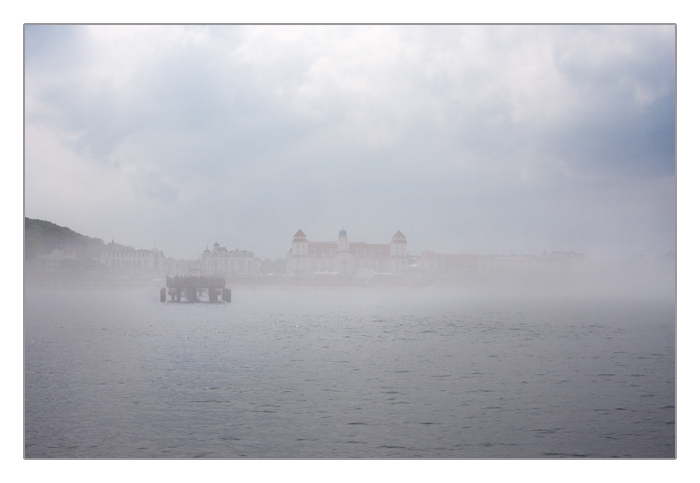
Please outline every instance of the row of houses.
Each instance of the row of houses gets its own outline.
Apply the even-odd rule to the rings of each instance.
[[[230,251],[215,242],[213,249],[206,248],[197,260],[178,260],[171,258],[166,258],[162,251],[156,248],[150,250],[122,247],[114,248],[112,244],[107,244],[106,249],[100,253],[99,257],[86,260],[77,259],[75,251],[54,249],[50,253],[38,255],[37,260],[39,270],[46,272],[65,272],[78,265],[85,271],[120,274],[127,276],[149,276],[158,277],[181,274],[240,276],[252,276],[259,273],[261,262],[252,252],[245,250]]]
[[[155,248],[150,250],[125,248],[110,243],[98,258],[90,260],[88,269],[99,272],[120,274],[126,276],[143,276],[162,277],[166,275],[183,275],[187,274],[224,276],[229,279],[254,277],[260,275],[274,275],[278,277],[308,278],[319,277],[349,277],[361,279],[384,277],[489,273],[499,269],[510,270],[527,269],[547,263],[564,265],[581,262],[583,256],[574,252],[558,252],[544,253],[540,256],[530,255],[499,256],[468,254],[444,254],[426,251],[419,256],[409,256],[407,239],[401,231],[397,231],[388,243],[381,244],[350,240],[346,230],[340,229],[336,241],[318,241],[308,240],[307,235],[300,229],[292,236],[290,249],[281,263],[268,263],[255,256],[250,250],[230,250],[216,242],[211,249],[207,247],[196,260],[177,260],[165,257],[162,251]],[[39,262],[44,271],[61,271],[77,261],[74,253],[54,249],[51,253],[38,256]]]
[[[253,252],[246,250],[237,250],[230,251],[221,246],[216,242],[211,250],[205,249],[200,258],[200,266],[201,274],[206,275],[215,275],[227,277],[248,277],[258,275],[260,272],[261,262],[260,258],[255,257]]]
[[[37,255],[38,269],[47,272],[63,272],[72,270],[114,272],[128,274],[151,274],[159,276],[167,271],[167,263],[162,251],[155,248],[151,250],[126,248],[112,249],[108,243],[107,248],[96,258],[84,259],[77,257],[75,251],[63,250],[56,248],[49,253]]]
[[[293,236],[291,246],[285,258],[285,271],[287,276],[310,277],[320,277],[332,275],[349,276],[362,279],[389,276],[435,277],[444,276],[492,276],[499,273],[531,272],[545,269],[573,267],[583,261],[583,255],[572,251],[556,251],[539,255],[491,255],[438,253],[431,251],[424,251],[420,256],[411,256],[408,251],[407,238],[398,230],[387,244],[371,244],[364,242],[349,241],[346,230],[339,231],[337,241],[310,241],[301,229]]]

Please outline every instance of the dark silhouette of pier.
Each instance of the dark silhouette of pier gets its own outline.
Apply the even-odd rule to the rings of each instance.
[[[219,295],[223,301],[231,303],[231,290],[226,287],[226,282],[224,277],[212,276],[176,276],[172,277],[168,276],[166,279],[166,288],[161,288],[160,301],[166,302],[166,295],[170,295],[170,302],[182,302],[183,300],[187,302],[203,302],[200,298],[206,293],[208,298],[208,302],[212,303],[219,302]]]

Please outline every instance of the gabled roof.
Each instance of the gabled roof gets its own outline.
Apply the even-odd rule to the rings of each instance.
[[[401,238],[405,239],[406,237],[399,231],[397,231],[395,235],[391,238]]]
[[[300,229],[299,229],[294,236],[294,238],[301,237],[306,238],[306,236],[302,230]]]

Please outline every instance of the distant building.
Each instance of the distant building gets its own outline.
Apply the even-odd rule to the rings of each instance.
[[[151,250],[141,249],[121,249],[113,250],[109,249],[101,253],[98,262],[99,266],[103,267],[111,272],[115,272],[129,274],[151,274],[159,276],[165,273],[166,268],[165,258],[162,252],[155,248]]]
[[[269,277],[279,277],[283,276],[286,272],[286,267],[284,259],[280,258],[273,260],[266,258],[261,263],[260,274]]]
[[[424,251],[421,256],[417,261],[419,268],[430,273],[472,272],[476,271],[480,267],[484,265],[484,257],[473,254],[454,254],[436,253],[432,251]]]
[[[369,244],[365,242],[350,242],[344,229],[340,231],[337,241],[309,241],[301,229],[293,236],[292,245],[286,257],[286,271],[288,275],[311,276],[329,274],[339,274],[361,278],[371,278],[380,274],[389,274],[396,275],[405,273],[408,269],[409,261],[406,238],[400,231],[396,232],[389,244]]]
[[[65,267],[65,261],[73,261],[76,259],[75,252],[68,253],[56,248],[52,250],[50,254],[42,254],[38,255],[39,266],[43,271],[51,272],[62,271]]]
[[[184,275],[197,276],[201,275],[201,259],[180,259],[168,258],[165,260],[166,266],[166,273],[171,276],[180,275]]]
[[[585,257],[583,254],[572,251],[554,251],[547,253],[543,253],[540,258],[543,261],[551,263],[561,263],[570,264],[579,263],[585,261]]]
[[[544,253],[540,256],[529,254],[491,255],[435,253],[431,251],[424,251],[411,269],[420,276],[424,276],[429,280],[461,281],[470,282],[499,281],[532,282],[546,280],[549,275],[557,275],[584,261],[584,257],[581,253],[559,251]]]
[[[246,250],[238,251],[240,250],[229,251],[215,242],[212,250],[206,249],[201,256],[201,275],[214,275],[228,277],[244,277],[258,275],[261,263],[260,258],[255,258],[253,252]]]

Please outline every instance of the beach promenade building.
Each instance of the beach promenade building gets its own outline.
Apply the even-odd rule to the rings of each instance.
[[[286,259],[286,274],[306,277],[313,276],[341,275],[362,278],[372,278],[379,275],[402,275],[408,270],[409,262],[406,237],[398,230],[389,244],[371,244],[364,242],[349,241],[346,230],[340,230],[337,241],[309,241],[301,229],[293,236],[292,246],[288,252]]]
[[[221,276],[229,278],[236,277],[250,277],[259,274],[261,262],[260,258],[255,258],[253,252],[246,250],[234,250],[230,251],[216,243],[215,243],[212,249],[205,249],[201,256],[201,275]]]
[[[39,262],[40,269],[47,272],[53,272],[62,271],[65,267],[66,264],[76,260],[75,252],[65,252],[56,248],[51,251],[51,253],[38,255],[37,259]]]
[[[109,249],[101,253],[97,261],[98,265],[110,271],[124,274],[143,275],[153,274],[155,276],[162,276],[165,272],[165,258],[162,252],[156,248],[150,250],[144,249]]]

